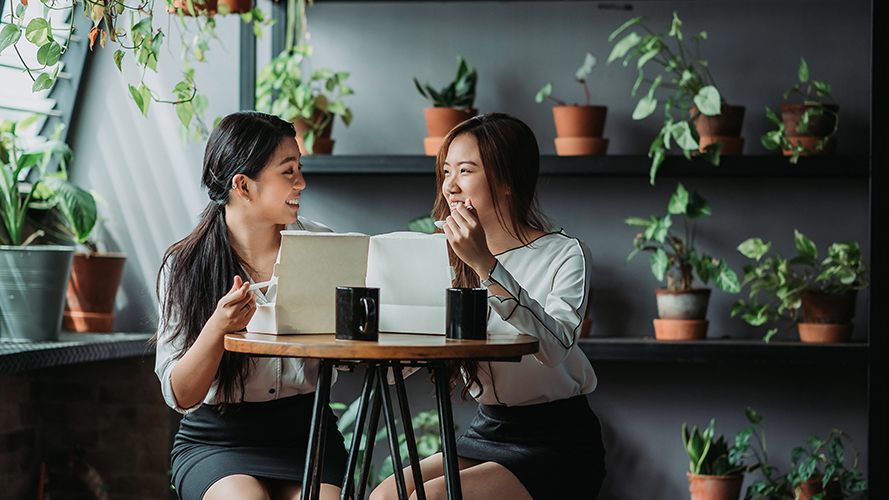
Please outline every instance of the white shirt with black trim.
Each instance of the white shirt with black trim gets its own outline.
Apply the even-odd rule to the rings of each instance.
[[[528,245],[499,254],[491,278],[509,293],[509,297],[489,295],[488,301],[491,311],[488,322],[488,332],[524,333],[539,339],[540,350],[536,354],[523,356],[520,362],[479,362],[479,377],[484,389],[479,397],[477,387],[469,391],[478,402],[490,405],[523,406],[565,399],[592,392],[597,386],[596,375],[588,359],[576,344],[587,305],[592,269],[590,252],[584,243],[561,232],[543,235]]]
[[[250,369],[246,380],[243,401],[248,402],[262,402],[302,394],[308,394],[315,391],[317,381],[318,359],[259,357],[251,358]],[[173,369],[179,360],[176,356],[181,350],[185,340],[181,336],[175,341],[171,341],[170,337],[175,330],[175,319],[165,325],[163,315],[163,298],[161,298],[155,371],[161,383],[163,396],[168,406],[182,414],[192,413],[200,404],[187,408],[180,407],[175,400],[170,379]],[[316,232],[333,232],[322,224],[300,217],[297,222],[286,226],[286,230],[304,230]],[[260,304],[275,301],[277,285],[272,283],[264,294],[258,290],[254,291]],[[217,397],[218,384],[215,379],[202,403],[209,404],[217,404],[222,402],[221,397]],[[332,382],[336,382],[336,374],[334,370]],[[166,292],[165,282],[160,290]],[[237,393],[234,398],[240,399]]]

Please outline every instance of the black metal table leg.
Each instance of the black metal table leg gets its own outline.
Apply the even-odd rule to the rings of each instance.
[[[449,378],[444,362],[435,362],[433,367],[442,441],[443,449],[444,472],[447,490],[447,496],[449,500],[462,500],[462,492],[460,484],[459,470],[454,431],[453,417],[450,396]]]
[[[416,494],[418,500],[426,500],[424,485],[419,463],[419,459],[408,401],[404,380],[402,373],[402,366],[400,362],[394,360],[392,367],[395,383],[397,396],[403,424],[413,480]]]
[[[319,369],[311,427],[308,444],[307,456],[303,478],[303,487],[301,493],[301,500],[311,499],[315,500],[319,499],[321,470],[323,459],[324,432],[326,431],[326,411],[329,411],[329,397],[333,365],[322,359],[319,364]]]
[[[368,424],[365,433],[365,439],[364,458],[359,476],[359,480],[356,486],[356,494],[354,498],[357,500],[363,500],[365,496],[365,492],[372,462],[375,440],[381,407],[381,392],[374,386],[370,412]],[[370,363],[367,369],[374,373],[377,380],[385,377],[385,373],[378,363]]]
[[[359,404],[358,412],[353,429],[353,434],[351,444],[349,450],[349,460],[348,462],[341,494],[341,500],[348,500],[351,496],[354,485],[352,478],[356,465],[359,452],[359,446],[371,400],[377,369],[375,365],[371,364],[366,369],[363,387]],[[365,457],[365,461],[369,461],[369,457]]]
[[[378,380],[378,384],[383,400],[383,409],[385,413],[387,433],[389,439],[390,457],[393,467],[393,474],[395,478],[397,491],[399,500],[408,500],[406,486],[402,467],[394,412],[389,391],[386,385],[385,368],[381,367],[380,376]]]

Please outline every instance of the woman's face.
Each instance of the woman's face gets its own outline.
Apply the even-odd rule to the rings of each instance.
[[[442,192],[452,211],[461,203],[471,203],[485,228],[493,227],[490,223],[496,223],[497,218],[487,179],[478,148],[476,139],[468,134],[460,134],[451,143],[443,166],[444,180],[442,186]]]
[[[299,148],[294,137],[285,137],[281,142],[256,180],[255,193],[251,198],[251,205],[266,219],[277,224],[291,224],[297,220],[301,191],[306,187],[306,183],[301,172]]]

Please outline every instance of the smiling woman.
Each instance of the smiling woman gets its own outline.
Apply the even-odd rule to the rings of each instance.
[[[300,492],[317,371],[317,361],[272,358],[248,359],[247,355],[223,351],[224,334],[243,330],[255,312],[257,303],[274,302],[277,285],[272,281],[264,292],[250,284],[270,280],[284,229],[330,231],[326,226],[298,217],[300,193],[307,186],[300,170],[300,155],[292,125],[276,117],[255,112],[242,112],[225,117],[211,134],[205,153],[202,183],[211,198],[197,227],[190,235],[167,249],[158,279],[158,293],[161,306],[155,370],[161,381],[163,396],[170,407],[184,414],[172,451],[173,481],[181,500],[229,498],[295,499]],[[321,499],[338,498],[346,457],[342,436],[336,429],[336,417],[329,413]]]

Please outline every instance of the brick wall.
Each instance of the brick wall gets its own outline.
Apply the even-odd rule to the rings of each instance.
[[[153,372],[154,357],[148,356],[70,365],[11,374],[0,375],[0,500],[36,499],[39,464],[46,463],[45,493],[54,500],[99,498],[87,487],[103,484],[109,500],[167,500],[176,496],[169,488],[169,460],[171,433],[177,424],[176,414],[167,408],[162,399],[157,379]]]

